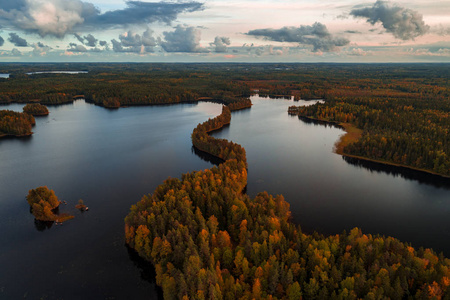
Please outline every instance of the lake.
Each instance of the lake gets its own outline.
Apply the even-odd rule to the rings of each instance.
[[[1,73],[0,76],[0,78],[6,78],[6,79],[10,77],[10,74]]]
[[[25,74],[30,75],[48,74],[82,74],[86,74],[89,72],[87,71],[40,71],[36,72],[29,72]]]
[[[78,100],[71,104],[49,107],[50,116],[36,118],[37,124],[32,137],[24,139],[0,139],[0,203],[3,208],[0,212],[0,266],[0,298],[11,299],[23,298],[68,299],[159,299],[162,293],[155,285],[151,267],[126,249],[124,244],[123,221],[131,206],[145,194],[150,193],[168,177],[180,177],[182,173],[209,168],[213,165],[196,155],[192,148],[190,134],[197,124],[220,114],[221,106],[213,103],[185,104],[166,106],[132,107],[109,110]],[[254,95],[252,108],[232,113],[231,125],[214,133],[215,137],[226,138],[245,146],[248,163],[248,192],[251,197],[262,191],[283,195],[290,204],[294,222],[300,225],[305,232],[338,233],[359,226],[366,233],[391,235],[416,246],[432,247],[450,257],[450,185],[448,181],[418,173],[344,159],[332,152],[333,145],[343,131],[337,128],[309,123],[287,114],[287,108],[295,103],[305,105],[312,102],[260,98]],[[35,222],[25,198],[29,189],[44,185],[54,190],[57,196],[69,204],[61,206],[61,212],[74,213],[75,219],[51,228]],[[73,207],[81,197],[90,209],[83,214]],[[0,108],[21,111],[24,105],[12,104]]]
[[[150,193],[169,176],[180,177],[182,173],[208,168],[212,165],[193,154],[190,134],[197,124],[221,113],[221,106],[213,103],[185,104],[168,106],[134,107],[109,110],[77,100],[72,104],[49,107],[50,115],[45,117],[37,117],[33,137],[25,139],[0,139],[0,204],[2,208],[0,212],[0,267],[0,299],[18,299],[26,296],[30,299],[156,299],[158,295],[152,275],[142,278],[139,261],[131,259],[124,242],[124,219],[131,205],[136,203],[145,194]],[[69,202],[67,206],[61,205],[60,211],[74,214],[76,218],[58,226],[53,226],[49,229],[35,222],[25,198],[29,189],[44,185],[54,190],[59,199]],[[82,213],[74,208],[80,198],[89,206],[89,212]],[[0,108],[21,111],[24,105],[12,104]]]
[[[335,234],[358,226],[365,233],[389,235],[411,243],[416,247],[432,247],[438,252],[443,251],[446,256],[450,255],[450,180],[435,176],[417,172],[344,158],[332,152],[333,146],[344,131],[338,128],[302,121],[296,116],[289,116],[286,111],[290,105],[305,105],[309,101],[275,100],[266,98],[252,97],[253,105],[251,109],[233,113],[231,125],[213,134],[214,137],[229,139],[240,144],[246,149],[248,164],[248,182],[247,193],[252,197],[264,190],[272,194],[282,194],[290,204],[294,222],[301,225],[303,231],[310,233],[316,231],[326,234]]]

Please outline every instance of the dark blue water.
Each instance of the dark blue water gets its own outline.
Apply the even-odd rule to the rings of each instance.
[[[0,274],[0,299],[40,298],[49,299],[155,299],[158,294],[152,279],[141,279],[141,271],[124,246],[124,219],[131,205],[136,203],[144,194],[150,193],[169,176],[180,177],[182,173],[208,168],[212,165],[192,153],[190,135],[195,125],[221,113],[221,106],[213,103],[186,104],[169,106],[122,108],[118,110],[108,110],[78,100],[73,105],[49,106],[50,116],[37,118],[33,136],[28,139],[10,139],[0,140]],[[68,206],[61,205],[60,211],[74,214],[76,218],[58,226],[53,226],[49,229],[35,222],[25,198],[29,189],[44,185],[54,190],[59,199],[68,201]],[[81,213],[74,208],[80,198],[89,206],[89,212]],[[21,111],[23,105],[0,106],[0,108]]]
[[[50,106],[50,116],[38,118],[33,137],[26,139],[0,139],[0,261],[0,299],[38,298],[51,299],[155,299],[161,296],[155,286],[151,269],[124,246],[123,221],[131,205],[137,202],[143,194],[150,193],[169,176],[178,177],[183,173],[212,167],[209,163],[193,153],[190,137],[193,128],[199,123],[220,113],[221,105],[209,103],[124,108],[109,110],[79,101],[72,105]],[[295,102],[288,100],[272,100],[253,97],[253,108],[233,113],[231,124],[213,136],[230,139],[245,146],[249,166],[248,191],[251,197],[264,190],[274,194],[283,194],[291,206],[294,222],[300,224],[305,232],[317,231],[327,234],[339,233],[357,226],[366,233],[391,235],[416,246],[432,247],[450,257],[450,184],[435,177],[378,165],[346,160],[332,152],[333,146],[343,130],[304,122],[287,114],[287,108]],[[76,218],[58,226],[47,227],[34,221],[25,198],[29,190],[42,185],[50,186],[61,200],[66,200],[69,205],[61,207],[61,211],[74,214]],[[74,207],[80,197],[90,207],[88,212],[80,213]],[[22,111],[23,104],[0,107]]]
[[[450,180],[444,180],[439,177],[401,169],[346,159],[332,152],[334,144],[344,132],[338,128],[304,122],[297,117],[288,115],[287,110],[290,105],[304,105],[308,102],[252,97],[253,105],[251,109],[233,113],[231,125],[213,134],[215,137],[229,139],[240,144],[246,149],[248,164],[248,183],[247,192],[252,197],[265,190],[272,194],[282,194],[290,204],[294,222],[301,225],[302,229],[307,232],[317,231],[326,234],[334,234],[359,226],[365,233],[389,235],[411,243],[416,247],[430,247],[450,257]]]

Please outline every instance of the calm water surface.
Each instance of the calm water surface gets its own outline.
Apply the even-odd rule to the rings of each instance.
[[[88,104],[80,100],[71,105],[49,106],[50,116],[36,118],[37,123],[32,137],[28,139],[10,139],[0,140],[0,236],[0,299],[19,299],[25,297],[29,299],[131,299],[157,299],[158,293],[153,282],[155,277],[144,278],[124,245],[124,219],[131,205],[135,203],[145,194],[150,193],[169,176],[180,177],[182,173],[208,168],[212,165],[202,160],[192,152],[190,134],[198,123],[220,114],[221,106],[213,103],[186,104],[166,106],[122,108],[118,110],[109,110]],[[68,201],[68,206],[62,205],[60,211],[74,214],[76,218],[63,224],[46,229],[35,222],[25,198],[29,189],[44,185],[54,190],[59,199]],[[77,211],[74,207],[80,197],[89,207],[89,211],[84,213]],[[23,105],[0,106],[0,108],[21,111]]]
[[[180,177],[182,173],[211,167],[211,163],[204,161],[193,153],[189,135],[197,124],[220,113],[222,106],[209,103],[127,108],[109,110],[91,105],[80,100],[71,105],[49,107],[50,116],[38,118],[34,136],[27,139],[0,139],[0,221],[0,298],[11,299],[25,298],[68,299],[155,299],[161,296],[154,283],[154,274],[124,246],[123,221],[131,205],[137,202],[143,194],[151,192],[169,176]],[[253,108],[233,113],[231,125],[213,135],[233,140],[246,148],[249,167],[248,192],[252,197],[265,190],[273,194],[283,194],[291,206],[294,221],[308,232],[315,230],[326,234],[339,233],[357,226],[367,233],[379,233],[393,236],[417,246],[432,247],[450,257],[450,185],[433,177],[346,160],[330,151],[343,130],[305,122],[287,115],[287,108],[294,103],[289,100],[273,100],[253,97]],[[50,228],[35,223],[25,199],[28,190],[45,184],[54,190],[59,198],[69,203],[60,210],[75,214],[75,219]],[[89,207],[89,212],[81,213],[73,207],[81,197]],[[24,105],[9,105],[0,108],[21,111]]]
[[[442,180],[438,177],[424,175],[418,172],[405,171],[373,164],[361,164],[357,162],[344,160],[342,156],[332,153],[333,145],[344,132],[337,128],[305,122],[287,114],[287,108],[292,104],[300,105],[309,104],[304,101],[296,102],[289,100],[273,100],[265,98],[252,97],[253,105],[251,109],[233,113],[231,125],[213,134],[215,137],[229,139],[240,144],[246,149],[248,164],[248,194],[253,198],[258,192],[267,191],[272,194],[282,194],[290,204],[294,222],[301,225],[302,229],[307,232],[316,231],[327,234],[335,234],[359,226],[365,233],[389,235],[411,243],[415,246],[431,247],[438,251],[450,256],[450,180]]]
[[[25,74],[30,75],[48,74],[86,74],[89,72],[87,71],[39,71],[37,72],[29,72]]]

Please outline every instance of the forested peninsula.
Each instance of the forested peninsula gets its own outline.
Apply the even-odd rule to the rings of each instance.
[[[420,160],[434,160],[440,174],[448,165],[448,120],[450,91],[448,81],[450,71],[447,65],[381,65],[237,64],[189,64],[177,65],[165,64],[115,65],[73,64],[65,67],[87,70],[86,74],[67,76],[60,74],[42,74],[32,78],[22,73],[29,65],[3,65],[11,75],[10,79],[0,81],[0,103],[37,102],[43,104],[64,104],[83,97],[89,102],[112,108],[134,105],[166,104],[209,100],[225,104],[222,114],[197,126],[191,136],[195,148],[221,158],[224,162],[210,169],[183,174],[181,179],[170,178],[132,207],[125,221],[125,236],[127,244],[155,266],[157,284],[161,286],[166,299],[316,299],[370,299],[391,298],[444,299],[450,295],[450,260],[430,249],[416,249],[394,238],[364,234],[357,228],[339,235],[325,236],[318,233],[306,234],[300,228],[301,220],[291,220],[289,205],[282,196],[272,196],[263,191],[252,200],[243,191],[247,183],[247,161],[244,147],[226,140],[213,138],[207,133],[231,122],[231,111],[252,106],[248,96],[257,93],[271,97],[293,97],[297,99],[323,99],[330,112],[335,107],[334,119],[318,114],[315,118],[351,124],[364,131],[360,140],[373,141],[369,133],[383,137],[398,149],[417,148],[428,155]],[[400,150],[387,147],[378,150],[391,149],[392,157],[397,157]],[[441,134],[445,136],[434,143],[433,138]],[[405,161],[414,156],[407,151]],[[423,118],[419,123],[411,117]],[[32,64],[31,68],[43,68]],[[429,134],[429,139],[420,140]]]
[[[193,131],[192,140],[194,147],[223,159],[224,163],[207,170],[183,174],[181,179],[168,179],[151,194],[143,197],[131,210],[125,221],[126,243],[155,266],[157,284],[162,287],[165,299],[353,299],[361,298],[370,299],[390,298],[397,299],[412,297],[420,299],[441,298],[450,293],[450,260],[427,249],[416,250],[407,244],[390,237],[364,235],[358,227],[348,233],[326,237],[316,233],[310,235],[302,233],[301,228],[290,220],[289,204],[280,196],[274,197],[263,192],[252,199],[242,192],[247,183],[246,157],[244,148],[237,144],[209,136],[208,132],[215,130],[230,122],[231,116],[229,107],[223,107],[222,114],[199,125]]]

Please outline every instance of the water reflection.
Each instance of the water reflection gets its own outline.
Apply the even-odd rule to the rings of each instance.
[[[193,146],[191,148],[191,152],[195,154],[204,161],[211,163],[217,166],[224,162],[223,160],[217,157],[205,152],[200,150]]]
[[[389,165],[365,160],[346,156],[342,156],[342,159],[349,164],[357,167],[366,169],[372,173],[384,173],[396,177],[400,177],[405,179],[417,181],[422,184],[425,184],[433,186],[437,188],[442,188],[450,191],[450,179],[446,178],[436,175],[407,168],[398,166]]]
[[[335,128],[344,129],[344,127],[335,123],[318,120],[313,119],[301,116],[298,116],[298,118],[307,124],[319,125],[331,128]]]
[[[24,74],[28,75],[32,75],[47,74],[86,74],[89,72],[87,71],[39,71],[37,72],[29,72]]]
[[[53,226],[54,222],[52,221],[42,221],[35,219],[34,218],[34,223],[36,230],[41,232],[51,228]]]
[[[140,273],[140,277],[142,280],[147,282],[154,286],[156,293],[158,299],[163,299],[163,293],[161,287],[157,286],[155,281],[156,275],[155,269],[152,264],[148,261],[144,259],[133,249],[126,244],[124,244],[128,254],[129,258],[137,268]]]

